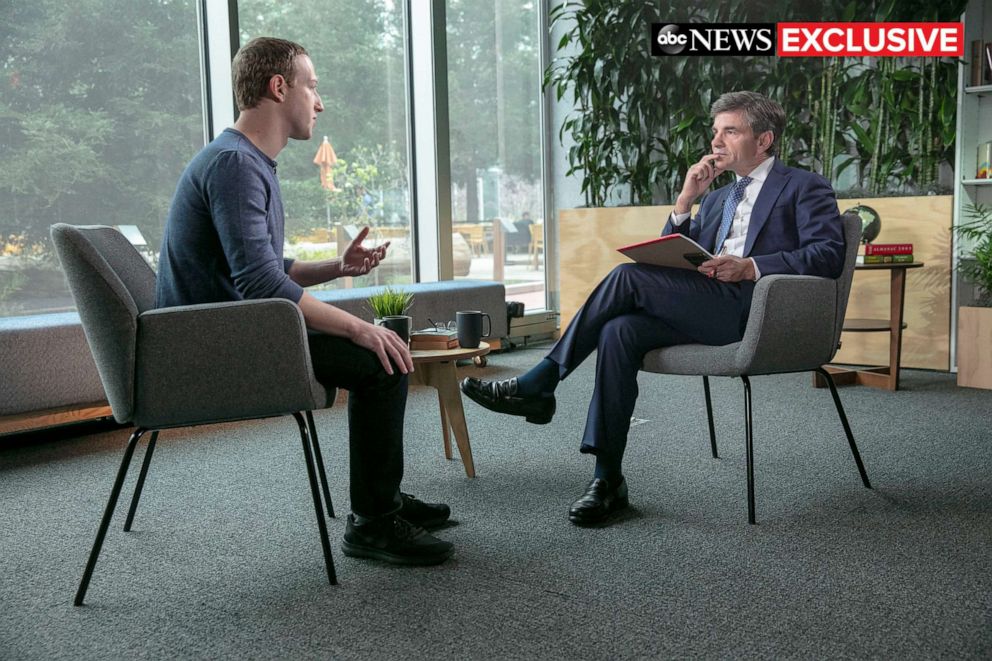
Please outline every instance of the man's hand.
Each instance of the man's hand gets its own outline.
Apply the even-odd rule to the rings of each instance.
[[[745,280],[753,281],[755,277],[754,263],[751,259],[727,255],[713,258],[702,263],[697,269],[700,273],[723,282],[737,282]]]
[[[696,199],[707,189],[716,177],[723,172],[716,164],[718,156],[712,153],[706,155],[698,162],[688,169],[683,187],[676,201],[674,212],[678,214],[688,213]]]
[[[355,344],[372,351],[377,355],[386,372],[391,375],[393,374],[392,360],[403,374],[408,374],[414,371],[411,355],[407,344],[394,332],[384,327],[363,322],[350,338]]]
[[[362,243],[369,233],[369,227],[365,226],[346,249],[341,259],[341,276],[360,276],[368,273],[384,259],[390,242],[385,243],[375,248],[371,249],[364,247]]]

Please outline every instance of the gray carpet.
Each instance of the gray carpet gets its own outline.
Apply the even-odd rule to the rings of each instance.
[[[746,523],[741,383],[730,379],[713,380],[721,460],[710,458],[700,379],[644,375],[626,460],[633,510],[613,526],[596,529],[573,528],[564,515],[591,475],[591,459],[576,452],[590,393],[593,359],[559,388],[559,411],[552,425],[538,426],[492,414],[466,401],[478,478],[467,480],[460,462],[443,460],[434,391],[413,388],[408,406],[406,491],[451,503],[457,524],[439,533],[457,545],[456,558],[434,569],[404,569],[344,557],[339,548],[347,504],[346,412],[340,407],[315,414],[340,518],[329,524],[341,586],[326,583],[298,434],[291,418],[162,433],[133,532],[121,532],[125,502],[117,512],[83,609],[70,605],[128,433],[118,430],[59,440],[0,445],[0,659],[71,658],[313,658],[370,659],[450,658],[595,659],[659,657],[858,658],[987,658],[992,656],[992,446],[989,429],[992,392],[955,388],[952,375],[909,371],[898,394],[851,386],[840,390],[875,490],[863,489],[827,391],[811,389],[809,375],[755,378],[757,527]],[[486,375],[514,375],[540,358],[542,350],[528,349],[492,357]]]

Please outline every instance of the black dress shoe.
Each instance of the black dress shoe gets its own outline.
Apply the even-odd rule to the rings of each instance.
[[[553,394],[527,395],[518,394],[517,377],[498,381],[485,381],[469,376],[461,382],[461,391],[475,402],[492,411],[525,417],[527,421],[536,424],[548,424],[556,411],[556,401]]]
[[[602,522],[612,514],[628,507],[628,491],[625,479],[622,476],[615,486],[605,479],[596,478],[591,481],[582,497],[573,503],[569,512],[569,520],[578,525],[588,525]]]
[[[401,493],[402,506],[398,514],[407,521],[415,525],[427,529],[437,528],[447,522],[450,516],[450,508],[447,504],[439,503],[426,503],[409,494]]]

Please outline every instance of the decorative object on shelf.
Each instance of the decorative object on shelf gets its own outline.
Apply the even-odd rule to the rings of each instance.
[[[979,144],[978,149],[976,175],[976,179],[983,179],[990,178],[990,167],[992,167],[992,141]]]
[[[986,43],[984,46],[984,51],[983,80],[986,85],[992,83],[992,43]]]
[[[971,86],[980,86],[983,82],[983,45],[981,40],[972,40],[971,45],[970,74],[970,82]]]
[[[855,213],[861,218],[862,224],[861,243],[866,244],[872,242],[879,235],[881,227],[881,220],[879,214],[870,206],[860,204],[846,210],[844,213]]]

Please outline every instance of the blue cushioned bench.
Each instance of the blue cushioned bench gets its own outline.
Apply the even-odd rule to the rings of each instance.
[[[17,317],[0,318],[0,434],[107,416],[111,413],[77,314],[73,312]],[[427,327],[429,318],[438,321],[453,320],[457,310],[481,310],[490,314],[493,324],[493,339],[505,338],[508,334],[504,285],[489,281],[460,280],[396,286],[415,295],[411,312],[415,328]],[[316,291],[315,296],[362,318],[372,320],[366,299],[379,287]]]

